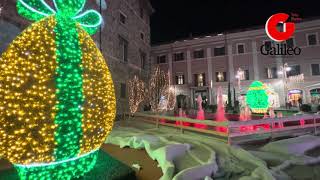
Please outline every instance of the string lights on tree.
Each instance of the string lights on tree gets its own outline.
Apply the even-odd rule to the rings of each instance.
[[[94,167],[97,159],[98,150],[105,140],[112,128],[116,107],[114,87],[110,72],[102,55],[95,45],[89,34],[94,34],[102,23],[102,17],[97,11],[89,10],[79,15],[85,4],[86,0],[53,0],[55,10],[42,0],[17,0],[18,13],[29,20],[36,21],[11,43],[0,59],[0,156],[9,160],[18,171],[20,179],[70,179],[84,175]]]
[[[128,82],[129,90],[129,106],[131,114],[135,113],[138,109],[140,103],[144,101],[145,95],[145,83],[136,76],[134,76],[134,78]]]
[[[167,101],[168,99],[167,106],[167,110],[173,110],[175,108],[176,102],[176,97],[175,88],[174,88],[172,84],[171,86],[171,77],[169,71],[168,73],[168,77],[167,75],[169,83],[168,90],[168,96]]]
[[[151,77],[149,81],[149,88],[148,93],[149,91],[148,99],[151,105],[151,108],[152,112],[159,112],[167,109],[167,102],[165,102],[165,104],[162,103],[165,101],[167,101],[169,92],[168,90],[169,88],[169,82],[167,74],[163,71],[161,70],[159,66],[155,66],[157,67],[154,67],[151,73]]]

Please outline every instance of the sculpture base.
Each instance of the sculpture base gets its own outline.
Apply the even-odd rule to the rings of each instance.
[[[85,157],[86,162],[90,162],[90,157],[91,158],[94,158],[95,154],[96,156],[96,162],[92,168],[91,167],[92,170],[86,173],[84,173],[83,172],[81,177],[75,178],[77,176],[73,176],[74,178],[71,178],[70,174],[68,179],[81,180],[85,180],[107,179],[114,180],[112,179],[122,180],[120,179],[127,180],[134,180],[136,179],[134,170],[132,169],[128,166],[120,162],[112,157],[106,153],[102,151],[98,151],[89,155]],[[1,171],[0,172],[0,180],[20,180],[19,176],[20,174],[20,178],[22,174],[21,170],[17,170],[13,168],[10,169]],[[60,174],[61,178],[66,177],[67,174],[64,174],[65,170]],[[24,177],[27,179],[34,179],[33,177],[28,174],[26,175],[29,175]],[[51,176],[49,179],[55,180],[58,177]],[[41,171],[43,172],[38,172],[41,173],[46,173],[46,171]],[[81,165],[79,163],[75,165]],[[71,167],[65,167],[68,169]],[[94,159],[91,159],[92,160],[94,161]],[[75,174],[76,172],[72,173]],[[84,171],[85,172],[85,168]]]

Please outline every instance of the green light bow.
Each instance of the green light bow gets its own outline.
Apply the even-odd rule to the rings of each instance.
[[[18,13],[29,20],[34,21],[39,21],[39,20],[52,15],[58,16],[62,16],[66,18],[70,18],[80,24],[82,28],[83,28],[91,35],[95,34],[102,23],[102,17],[97,11],[93,10],[88,10],[80,14],[79,13],[83,10],[86,0],[52,0],[55,7],[56,11],[49,6],[44,0],[18,0],[17,5]]]

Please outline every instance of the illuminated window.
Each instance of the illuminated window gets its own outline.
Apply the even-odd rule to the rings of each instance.
[[[205,74],[196,74],[194,75],[195,79],[195,86],[197,87],[201,87],[205,86]]]
[[[242,80],[249,80],[250,78],[249,74],[249,70],[239,70],[237,73],[236,78]]]
[[[269,68],[266,68],[266,75],[267,79],[273,79],[278,78],[278,76],[277,67],[273,67]]]
[[[184,83],[184,75],[177,75],[176,78],[176,84],[181,85],[185,84]]]
[[[226,77],[226,72],[216,72],[216,82],[225,82],[227,80]]]

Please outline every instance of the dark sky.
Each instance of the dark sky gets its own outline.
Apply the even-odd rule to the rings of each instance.
[[[151,18],[152,44],[158,44],[162,42],[169,42],[190,37],[190,34],[197,36],[212,34],[231,30],[263,25],[271,15],[281,12],[288,13],[298,13],[303,18],[320,17],[320,4],[319,0],[151,0],[151,2],[155,11]]]

